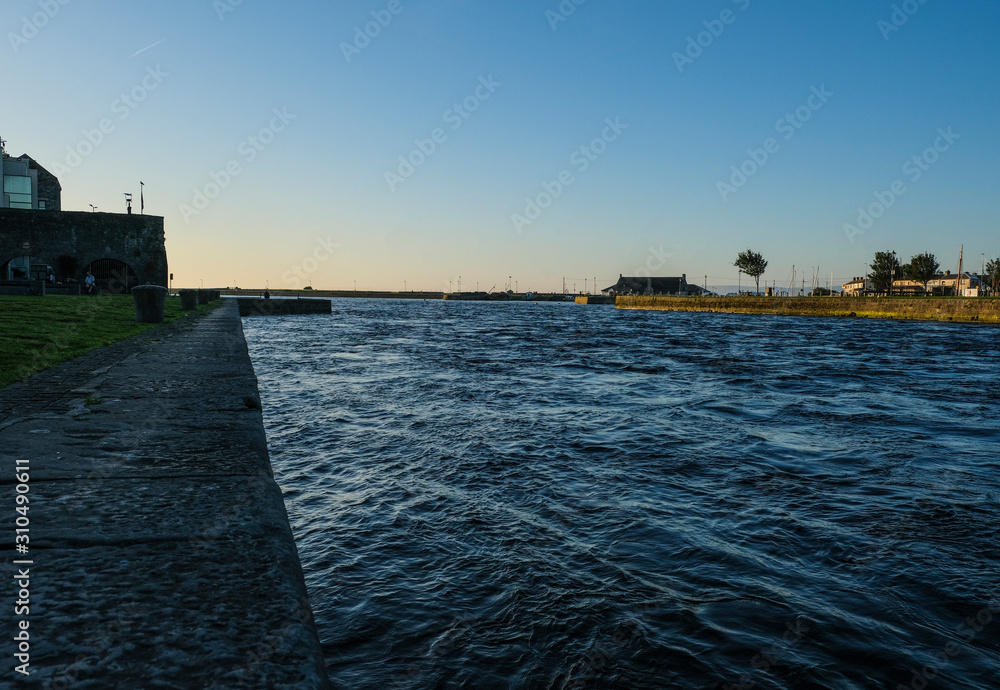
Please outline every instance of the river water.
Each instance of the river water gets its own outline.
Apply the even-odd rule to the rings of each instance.
[[[630,311],[562,304],[370,300],[333,300],[333,315],[243,319],[260,386],[272,462],[289,511],[331,678],[338,688],[942,688],[1000,688],[1000,329],[970,325]]]

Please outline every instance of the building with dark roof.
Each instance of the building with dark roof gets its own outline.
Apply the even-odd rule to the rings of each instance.
[[[700,296],[705,292],[700,286],[687,284],[685,273],[680,277],[625,277],[620,274],[619,281],[614,285],[602,290],[602,294],[607,296],[630,295],[667,295]]]

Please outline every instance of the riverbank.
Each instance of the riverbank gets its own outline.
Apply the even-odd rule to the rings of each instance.
[[[257,384],[234,302],[69,361],[0,391],[0,444],[5,450],[0,484],[13,512],[16,496],[26,496],[21,552],[15,553],[14,524],[9,525],[1,570],[9,583],[18,575],[22,608],[12,606],[2,651],[9,661],[0,684],[18,680],[27,687],[232,687],[329,688],[296,548],[279,488],[273,478],[263,426]]]
[[[623,309],[698,312],[865,318],[911,320],[924,320],[1000,324],[1000,299],[972,298],[839,297],[681,297],[659,296],[619,296],[616,301],[616,308]]]
[[[0,295],[0,360],[3,364],[0,374],[0,388],[93,350],[156,328],[161,325],[136,323],[132,295],[67,296],[53,295],[27,297]],[[167,298],[165,306],[164,323],[174,322],[190,312],[182,311],[179,298]],[[213,309],[216,305],[200,305],[198,309]]]

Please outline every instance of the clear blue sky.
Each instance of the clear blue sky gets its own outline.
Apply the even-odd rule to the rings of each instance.
[[[144,180],[147,213],[165,216],[168,256],[175,286],[191,285],[350,288],[428,289],[503,287],[511,275],[521,289],[560,290],[564,275],[580,290],[652,267],[654,275],[680,275],[714,286],[736,284],[735,254],[751,246],[771,262],[763,280],[788,285],[793,265],[808,280],[818,264],[824,286],[832,269],[837,283],[862,272],[875,251],[894,250],[905,258],[928,250],[954,271],[963,242],[968,266],[1000,254],[998,198],[1000,83],[1000,6],[995,2],[845,0],[835,3],[756,0],[484,3],[461,0],[280,3],[238,0],[6,0],[0,7],[0,132],[12,154],[28,153],[61,177],[64,209],[124,211],[123,191],[137,193]],[[858,207],[889,206],[860,234]],[[741,185],[731,166],[752,172]],[[418,164],[400,169],[400,156]]]

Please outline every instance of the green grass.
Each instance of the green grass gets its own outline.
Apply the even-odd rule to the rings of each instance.
[[[136,324],[132,297],[128,295],[94,296],[62,296],[28,297],[0,295],[0,388],[93,350],[155,328],[157,324]],[[167,297],[164,322],[171,322],[190,312],[181,312],[179,297]],[[198,307],[202,309],[214,307],[215,303]]]

